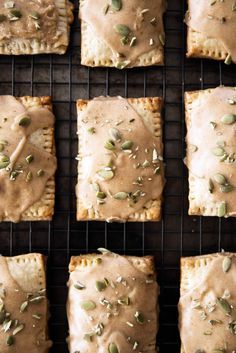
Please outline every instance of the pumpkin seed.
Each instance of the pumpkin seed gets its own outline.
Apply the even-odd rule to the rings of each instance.
[[[130,33],[131,31],[129,27],[125,25],[121,24],[118,24],[114,26],[115,31],[120,35],[123,37],[127,37]]]
[[[139,324],[143,324],[144,322],[144,317],[142,313],[137,311],[134,316],[136,319],[136,320]]]
[[[107,14],[110,7],[110,5],[109,4],[105,5],[105,6],[103,10],[104,15],[106,15]]]
[[[232,185],[228,184],[227,185],[223,185],[220,187],[220,191],[223,193],[228,193],[234,190],[234,187]]]
[[[91,332],[89,333],[84,334],[84,337],[83,337],[86,341],[91,342],[92,342],[93,335],[94,337],[96,335],[95,332]]]
[[[91,134],[95,134],[96,130],[94,127],[90,127],[87,131]]]
[[[122,37],[120,40],[121,44],[124,46],[128,44],[129,42],[129,38],[127,37]]]
[[[7,17],[3,14],[0,14],[0,23],[4,22],[5,20],[6,22]]]
[[[20,125],[18,126],[26,127],[30,125],[31,123],[31,118],[27,116],[25,116],[20,119],[18,124]]]
[[[99,173],[97,173],[99,177],[103,180],[109,180],[113,178],[114,176],[114,172],[111,170],[107,170],[103,169],[101,170],[97,172]]]
[[[104,144],[104,148],[108,149],[109,150],[115,150],[115,145],[114,141],[110,140],[109,140]]]
[[[105,193],[100,191],[96,193],[96,197],[101,200],[103,200],[107,197]]]
[[[223,217],[226,215],[227,209],[226,204],[227,203],[223,202],[218,206],[218,217]]]
[[[120,11],[122,8],[122,1],[120,0],[113,0],[111,1],[112,9],[116,11]]]
[[[130,298],[128,297],[124,297],[119,299],[118,300],[118,304],[127,306],[130,305]]]
[[[15,9],[14,9],[10,11],[9,17],[10,21],[14,21],[19,20],[22,16],[21,12],[19,10]]]
[[[194,153],[195,152],[199,149],[198,148],[196,145],[190,144],[190,147],[189,145],[190,152]]]
[[[95,183],[92,183],[93,190],[96,192],[99,192],[100,191],[100,187],[99,187],[98,183],[94,182]]]
[[[14,329],[12,335],[13,333],[13,336],[20,332],[24,329],[25,325],[23,324],[21,324]]]
[[[230,105],[232,105],[236,104],[236,100],[232,99],[229,98],[227,101]]]
[[[102,259],[100,258],[96,258],[95,262],[97,263],[95,264],[101,264],[102,263]]]
[[[236,122],[236,115],[234,114],[228,114],[224,115],[221,119],[221,121],[223,124],[230,125]]]
[[[74,283],[74,288],[79,289],[77,290],[82,290],[86,288],[86,286],[82,284],[82,283],[78,281],[75,285]]]
[[[104,325],[101,323],[100,323],[96,325],[95,330],[96,331],[94,331],[97,336],[101,336],[104,330]]]
[[[225,185],[227,183],[226,179],[222,174],[218,173],[214,175],[214,179],[217,183],[221,185]]]
[[[226,65],[230,65],[232,63],[232,59],[231,54],[228,54],[224,62]]]
[[[6,343],[9,347],[10,346],[14,343],[14,339],[13,336],[8,336],[7,341],[6,339]]]
[[[106,281],[96,281],[95,284],[95,286],[97,290],[98,291],[100,292],[105,290],[107,287],[106,283],[104,282]]]
[[[119,353],[119,351],[115,343],[113,343],[113,342],[109,344],[108,348],[108,352],[111,353]]]
[[[25,159],[28,164],[30,164],[34,159],[33,155],[28,155]]]
[[[26,176],[26,182],[30,182],[33,178],[33,175],[31,171],[29,171]]]
[[[231,312],[231,307],[227,300],[221,297],[218,297],[217,299],[217,303],[221,310],[225,313],[229,315]]]
[[[38,320],[39,320],[43,317],[42,316],[41,314],[36,314],[38,313],[34,314],[33,313],[32,317]]]
[[[96,249],[103,254],[107,253],[111,253],[110,252],[108,249],[100,247],[101,248]]]
[[[116,141],[121,140],[122,137],[120,132],[119,130],[115,128],[111,128],[110,130],[109,128],[109,133],[112,139],[114,139]]]
[[[45,174],[44,170],[40,169],[37,171],[37,176],[40,177],[44,175]]]
[[[128,195],[126,192],[119,192],[113,195],[113,197],[114,199],[119,200],[123,200],[127,199]]]
[[[214,189],[214,185],[212,179],[209,179],[208,182],[208,189],[210,193],[213,193]]]
[[[4,169],[5,168],[9,165],[10,161],[9,157],[5,155],[0,155],[0,169]]]
[[[26,301],[22,303],[20,307],[20,312],[22,313],[26,311],[28,307],[28,303],[29,305],[28,301]]]
[[[129,65],[131,61],[127,60],[125,61],[118,61],[115,66],[117,66],[115,67],[121,70],[123,69]]]
[[[224,270],[222,271],[226,273],[230,270],[232,261],[231,258],[227,257],[225,257],[222,263],[222,268]]]
[[[145,160],[142,165],[143,168],[147,168],[150,167],[150,162],[147,160]]]
[[[128,150],[132,149],[133,143],[132,141],[128,140],[129,141],[125,141],[121,146],[121,149],[124,150]]]
[[[211,121],[210,124],[213,130],[214,129],[215,129],[217,125],[214,121]]]
[[[161,34],[160,36],[159,34],[159,40],[163,47],[165,44],[165,36]]]
[[[155,167],[154,174],[158,175],[159,173],[160,175],[161,168],[160,170],[160,166],[159,165],[156,169]]]
[[[29,16],[30,17],[35,20],[39,20],[40,18],[40,14],[38,12],[34,11],[30,13]]]
[[[156,26],[157,22],[156,18],[155,17],[151,19],[150,22],[153,26]]]
[[[81,302],[80,307],[81,305],[81,308],[87,311],[93,310],[97,307],[96,306],[95,302],[94,302],[90,300],[86,301]]]
[[[137,38],[136,37],[132,37],[132,38],[129,45],[131,46],[129,47],[134,47],[136,44]]]
[[[44,299],[45,299],[45,296],[39,296],[35,297],[31,299],[30,298],[30,302],[36,304],[40,302]]]
[[[223,156],[225,152],[223,148],[219,147],[214,148],[212,149],[212,153],[216,156],[220,156],[219,157]]]

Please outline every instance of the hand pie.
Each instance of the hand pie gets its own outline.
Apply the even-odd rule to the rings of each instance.
[[[189,215],[195,215],[214,216],[223,217],[236,216],[236,141],[235,137],[236,121],[236,89],[222,86],[215,89],[209,89],[201,91],[189,92],[185,94],[186,113],[187,135],[186,139],[187,145],[187,151],[186,164],[189,170]]]
[[[48,302],[46,296],[45,264],[43,254],[31,254],[12,257],[0,257],[0,271],[1,275],[0,292],[0,349],[1,353],[6,353],[10,352],[15,353],[23,352],[38,353],[47,353],[52,344],[48,339],[48,330],[47,326],[48,316]]]
[[[56,164],[54,138],[54,117],[50,97],[27,97],[15,98],[12,96],[0,96],[0,197],[1,201],[0,206],[0,221],[10,221],[17,222],[21,220],[27,220],[31,221],[42,220],[51,220],[54,210],[54,198],[55,188],[54,175],[56,168]]]
[[[221,0],[212,1],[200,0],[188,0],[189,8],[186,15],[186,24],[188,25],[187,48],[188,49],[187,56],[190,57],[196,57],[209,58],[217,60],[225,60],[226,65],[232,63],[230,62],[236,63],[236,44],[235,40],[236,32],[236,2],[232,0],[219,1]]]
[[[77,220],[133,221],[149,221],[159,220],[161,216],[161,209],[162,193],[164,184],[162,134],[160,110],[161,112],[162,102],[160,98],[125,99],[120,97],[100,97],[89,101],[77,100],[79,147],[78,182],[76,190],[77,196]]]
[[[0,0],[0,54],[11,55],[34,54],[50,53],[63,54],[66,50],[69,43],[70,29],[70,25],[73,20],[73,4],[68,0],[33,0],[29,1],[21,0]]]
[[[165,10],[166,4],[165,0],[133,0],[131,1],[117,0],[106,1],[102,0],[80,0],[81,33],[82,38],[81,53],[81,61],[83,65],[92,66],[105,66],[116,67],[120,69],[140,66],[163,65],[164,59],[164,50],[163,48],[165,40],[163,24],[163,14]]]
[[[201,256],[181,258],[181,282],[179,308],[179,325],[181,340],[181,353],[204,353],[230,353],[235,351],[235,345],[236,323],[235,319],[236,311],[236,254],[232,253],[221,253]]]
[[[107,252],[102,255],[95,254],[72,257],[69,268],[70,273],[69,284],[69,293],[67,305],[67,312],[69,324],[69,331],[70,335],[68,341],[70,353],[81,352],[121,353],[123,352],[130,353],[134,351],[156,353],[156,336],[158,327],[157,312],[157,302],[159,290],[156,280],[153,257],[149,256],[142,257],[124,256],[120,256],[111,252]]]

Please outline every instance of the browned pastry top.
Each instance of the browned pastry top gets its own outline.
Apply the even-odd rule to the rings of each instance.
[[[236,4],[235,0],[193,0],[189,0],[189,10],[186,17],[186,21],[189,27],[198,32],[205,34],[209,38],[213,38],[222,42],[225,48],[233,62],[236,63],[236,44],[235,40],[236,32]]]
[[[157,304],[158,288],[150,259],[146,257],[134,260],[112,253],[108,253],[98,256],[95,255],[92,261],[88,259],[86,265],[86,258],[80,265],[76,266],[70,276],[69,285],[69,297],[67,310],[69,323],[70,337],[68,341],[71,353],[78,352],[84,353],[95,352],[103,353],[142,352],[156,353],[157,313]],[[145,261],[150,261],[149,270],[142,271],[142,264],[145,269]]]
[[[51,345],[51,341],[48,341],[45,335],[47,324],[47,306],[46,291],[44,287],[36,291],[26,292],[24,283],[21,284],[21,281],[27,281],[26,275],[20,279],[20,277],[16,280],[18,270],[18,266],[16,265],[13,270],[15,270],[14,279],[8,265],[6,258],[0,256],[0,271],[1,275],[0,284],[0,349],[1,353],[18,353],[22,352],[39,353],[46,353]],[[32,262],[32,272],[34,267]],[[38,276],[36,272],[34,276]]]
[[[19,221],[23,212],[25,211],[37,201],[41,198],[48,180],[55,172],[56,166],[56,158],[44,150],[44,146],[40,147],[40,143],[37,143],[38,136],[36,130],[52,127],[54,123],[54,115],[48,109],[40,107],[32,107],[27,109],[18,101],[12,96],[1,96],[0,99],[0,197],[1,201],[0,206],[0,219],[5,217],[15,222]],[[42,129],[41,135],[44,133]]]
[[[203,94],[199,94],[188,107],[188,132],[187,136],[188,148],[186,163],[193,176],[196,177],[195,192],[195,197],[199,198],[199,202],[206,205],[212,201],[222,203],[225,213],[220,216],[228,215],[232,216],[236,215],[236,123],[236,92],[234,88],[220,87],[207,91],[203,91]],[[190,93],[189,99],[191,99],[191,95],[195,93]]]
[[[190,271],[187,276],[188,280],[183,282],[182,285],[188,288],[182,289],[182,294],[179,305],[180,309],[180,328],[182,345],[184,353],[203,352],[218,352],[234,352],[236,347],[236,289],[236,257],[232,254],[207,255],[206,264],[203,263],[204,259],[199,260],[199,265],[195,263],[195,270],[187,261],[181,271],[186,272]]]
[[[154,136],[153,125],[145,121],[129,103],[127,100],[120,97],[116,98],[107,98],[101,97],[88,102],[86,109],[79,114],[80,134],[80,138],[84,140],[81,144],[80,154],[82,158],[80,170],[79,181],[77,187],[77,197],[81,199],[84,205],[88,209],[93,208],[95,212],[99,212],[100,218],[108,220],[126,220],[128,216],[142,209],[148,201],[157,199],[161,197],[163,186],[163,159],[160,154],[161,148],[161,142]]]
[[[100,0],[84,0],[81,5],[80,12],[81,19],[91,26],[93,30],[112,50],[117,66],[127,65],[135,61],[141,55],[149,52],[154,49],[164,45],[164,33],[162,16],[165,9],[165,0],[136,0],[130,1],[116,0],[112,0],[110,6],[108,1]]]

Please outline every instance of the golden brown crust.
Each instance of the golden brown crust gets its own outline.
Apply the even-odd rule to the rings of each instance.
[[[129,98],[127,99],[130,104],[139,111],[139,113],[145,121],[145,117],[148,113],[147,119],[149,119],[149,125],[153,125],[153,132],[154,136],[160,140],[161,144],[161,156],[163,152],[162,139],[162,124],[161,113],[163,105],[163,100],[159,97],[150,97],[148,98]],[[162,209],[163,195],[157,200],[151,200],[147,202],[142,210],[130,215],[128,219],[129,222],[150,221],[160,221],[162,216]],[[94,220],[103,221],[106,219],[100,218],[95,218],[95,214],[90,210],[86,209],[83,204],[79,197],[77,197],[77,220]],[[85,110],[89,101],[89,100],[78,99],[76,103],[78,113]],[[81,139],[79,135],[79,151],[82,138]],[[80,164],[79,162],[78,173],[80,175]],[[115,218],[110,221],[116,221]],[[78,130],[78,135],[80,132]]]
[[[51,177],[47,182],[45,189],[45,191],[40,200],[33,205],[27,210],[23,214],[21,220],[24,221],[42,221],[51,220],[54,213],[55,197],[55,178]],[[43,107],[48,109],[52,112],[52,100],[50,96],[33,97],[29,96],[17,97],[17,99],[25,108],[36,107]],[[55,156],[56,152],[54,134],[54,128],[44,128],[40,134],[40,138],[45,150]],[[9,218],[4,218],[4,221],[9,221]],[[31,142],[34,142],[33,137]]]

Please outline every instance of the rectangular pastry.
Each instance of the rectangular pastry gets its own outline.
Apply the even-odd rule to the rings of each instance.
[[[0,96],[0,197],[1,201],[0,206],[0,221],[10,221],[17,222],[21,220],[26,221],[47,220],[51,220],[54,210],[55,188],[54,176],[56,168],[55,146],[54,139],[54,116],[52,112],[51,97],[31,97],[27,96],[18,98],[11,96]]]
[[[44,353],[48,352],[52,344],[48,337],[48,304],[46,294],[45,261],[42,254],[33,254],[22,255],[14,257],[6,257],[0,256],[0,271],[1,275],[0,292],[0,349],[1,353],[16,352],[31,352]]]
[[[186,23],[188,27],[187,42],[187,57],[196,57],[209,58],[217,60],[225,60],[226,65],[232,63],[230,62],[236,63],[236,44],[235,40],[236,30],[236,4],[234,0],[225,1],[215,0],[217,1],[195,0],[188,0],[188,10],[186,14]]]
[[[33,54],[52,53],[61,54],[65,53],[69,43],[70,31],[70,25],[73,20],[73,4],[68,0],[33,0],[29,1],[21,0],[0,0],[0,54],[11,55]]]
[[[81,0],[80,3],[81,35],[82,39],[81,50],[81,61],[83,65],[92,66],[105,66],[116,67],[120,69],[140,66],[163,65],[164,61],[164,51],[165,37],[163,23],[163,16],[166,6],[166,0],[133,0],[131,1],[117,0],[106,1],[102,0]]]
[[[222,86],[217,88],[200,91],[188,92],[185,95],[187,132],[186,140],[187,144],[187,151],[186,164],[189,170],[189,215],[195,215],[214,216],[223,217],[236,216],[236,141],[235,137],[236,109],[236,89]]]
[[[181,339],[181,353],[231,353],[235,352],[235,345],[236,323],[235,318],[236,296],[235,282],[236,268],[236,253],[220,253],[201,256],[181,258],[181,282],[179,308],[179,327]]]
[[[92,254],[72,257],[69,268],[70,276],[68,284],[69,288],[69,293],[67,305],[67,312],[69,324],[69,331],[70,335],[68,339],[69,349],[70,353],[79,352],[97,352],[120,353],[124,352],[128,353],[134,351],[156,353],[156,336],[158,328],[158,322],[157,317],[159,288],[157,284],[153,257],[149,256],[142,257],[126,256],[120,256],[106,250],[102,255]]]
[[[125,221],[152,221],[159,220],[161,216],[162,193],[164,185],[162,130],[161,112],[162,100],[158,98],[125,99],[120,97],[100,97],[89,101],[77,100],[79,145],[78,182],[76,189],[77,199],[77,220],[90,220]]]

